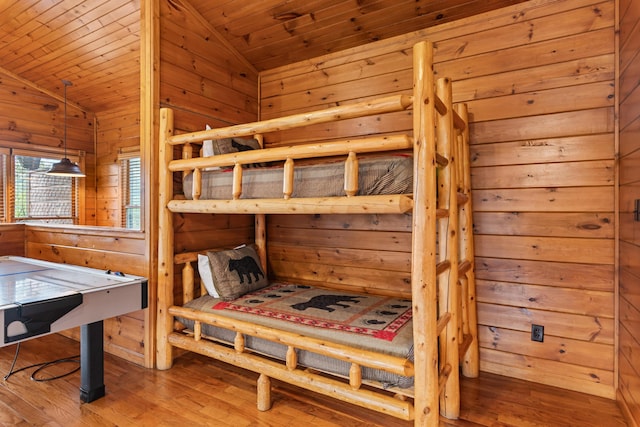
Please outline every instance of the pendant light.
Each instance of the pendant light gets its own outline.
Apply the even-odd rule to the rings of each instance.
[[[66,80],[62,80],[64,87],[64,138],[63,142],[64,146],[64,156],[60,162],[53,164],[50,170],[46,172],[49,175],[73,177],[85,177],[85,175],[77,164],[71,161],[67,156],[66,148],[67,140],[67,87],[72,85],[72,82]]]

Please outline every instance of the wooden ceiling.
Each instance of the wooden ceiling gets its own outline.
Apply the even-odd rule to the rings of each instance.
[[[108,110],[126,102],[137,102],[139,94],[140,0],[3,0],[0,4],[0,79],[10,76],[61,99],[64,88],[61,80],[70,80],[74,85],[67,90],[69,100],[88,111],[98,112]],[[158,0],[169,2],[172,7],[194,9],[242,55],[259,70],[268,69],[477,14],[524,1],[519,0],[234,0]]]

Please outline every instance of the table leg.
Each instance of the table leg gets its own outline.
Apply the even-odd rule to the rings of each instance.
[[[80,399],[83,402],[91,402],[105,395],[104,376],[103,332],[103,321],[99,321],[81,326],[80,349],[81,376]]]

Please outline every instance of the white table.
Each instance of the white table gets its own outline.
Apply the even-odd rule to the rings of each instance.
[[[90,402],[105,395],[103,352],[103,320],[146,308],[148,303],[148,286],[145,278],[83,267],[12,256],[2,256],[0,260],[0,347],[78,326],[81,326],[81,375],[80,398],[83,402]]]

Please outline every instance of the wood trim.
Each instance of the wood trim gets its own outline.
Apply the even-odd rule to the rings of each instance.
[[[148,279],[150,284],[155,284],[158,272],[157,264],[159,260],[156,256],[158,244],[159,223],[158,216],[158,198],[155,192],[153,183],[158,182],[158,126],[159,87],[160,81],[158,68],[160,51],[159,47],[160,31],[160,9],[159,0],[142,0],[141,8],[140,91],[140,151],[142,171],[141,182],[141,188],[145,189],[141,212],[146,243],[146,251],[145,255],[148,263]],[[156,343],[156,312],[157,290],[156,286],[149,286],[149,303],[148,308],[145,312],[145,367],[151,367],[155,365]]]

